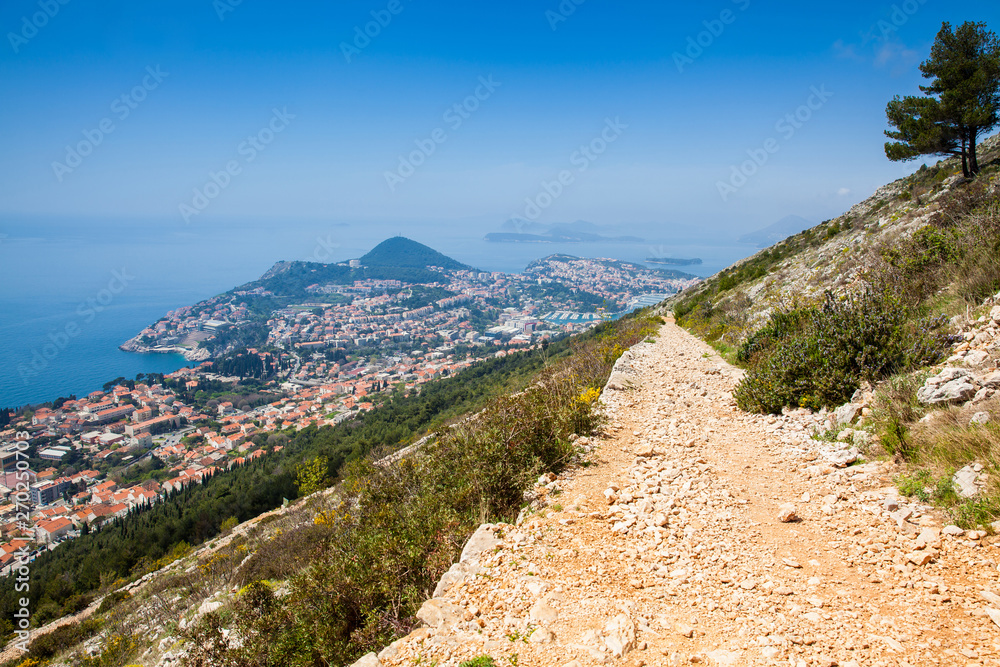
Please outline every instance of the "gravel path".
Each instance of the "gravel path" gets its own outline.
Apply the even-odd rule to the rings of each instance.
[[[602,437],[593,439],[592,464],[535,488],[548,507],[517,524],[481,528],[464,559],[420,612],[427,625],[380,653],[381,665],[452,665],[489,653],[498,665],[732,665],[849,666],[1000,665],[1000,629],[989,614],[1000,607],[1000,541],[946,526],[935,511],[897,499],[888,464],[876,462],[839,469],[822,457],[823,448],[805,435],[815,421],[806,414],[773,418],[738,411],[730,393],[741,375],[704,344],[669,322],[654,343],[642,343],[629,353],[624,370],[631,366],[633,388],[603,394],[610,421]]]

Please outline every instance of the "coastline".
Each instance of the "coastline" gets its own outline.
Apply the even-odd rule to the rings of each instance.
[[[176,346],[156,346],[152,347],[144,345],[138,342],[137,337],[133,337],[117,347],[119,350],[130,353],[143,354],[181,354],[187,361],[201,362],[211,359],[211,354],[206,350],[202,348],[192,350],[184,347]]]

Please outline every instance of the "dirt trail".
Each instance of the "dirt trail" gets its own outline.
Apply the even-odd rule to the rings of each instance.
[[[466,567],[473,572],[426,605],[420,616],[429,624],[379,654],[381,665],[454,664],[487,653],[500,665],[742,665],[841,666],[1000,665],[1000,629],[986,610],[1000,609],[1000,550],[996,539],[945,527],[936,513],[896,498],[887,466],[878,462],[838,469],[819,456],[805,429],[813,423],[805,416],[770,417],[740,413],[730,395],[740,374],[707,346],[669,322],[654,343],[643,343],[632,350],[633,389],[604,392],[610,421],[592,457],[594,464],[540,488],[549,506],[516,526],[497,526],[500,544]],[[778,515],[792,510],[799,519],[782,523]]]

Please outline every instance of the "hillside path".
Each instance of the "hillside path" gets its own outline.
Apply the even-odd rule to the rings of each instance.
[[[603,394],[609,420],[602,436],[591,439],[593,464],[536,489],[547,506],[516,526],[496,525],[499,546],[483,553],[476,573],[445,590],[421,611],[428,624],[379,654],[381,665],[456,665],[477,655],[490,654],[498,666],[676,665],[905,666],[1000,665],[1000,611],[993,622],[987,610],[1000,609],[1000,550],[996,538],[948,530],[934,511],[896,498],[888,463],[875,462],[838,469],[824,460],[806,434],[807,415],[755,416],[737,410],[731,394],[741,372],[725,363],[713,350],[669,321],[654,343],[642,343],[629,353],[634,387]],[[793,510],[799,519],[783,523],[778,515]]]

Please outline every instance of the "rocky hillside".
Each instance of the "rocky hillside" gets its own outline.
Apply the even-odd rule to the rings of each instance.
[[[886,185],[842,215],[788,238],[737,263],[681,295],[673,302],[682,318],[694,309],[708,305],[726,322],[725,342],[736,344],[761,325],[773,309],[819,297],[827,290],[842,293],[868,279],[871,271],[879,269],[878,257],[880,252],[911,236],[941,215],[948,215],[950,201],[969,189],[970,183],[962,177],[959,161],[951,158]],[[1000,135],[995,135],[979,146],[984,168],[977,181],[995,192],[998,185],[996,177],[1000,170]]]

